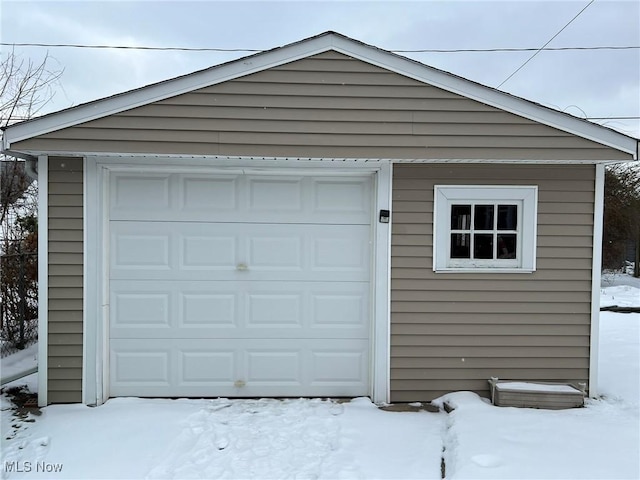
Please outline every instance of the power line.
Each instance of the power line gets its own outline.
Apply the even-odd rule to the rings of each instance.
[[[391,52],[398,53],[471,53],[494,52],[518,52],[537,51],[541,50],[548,51],[579,51],[583,50],[587,51],[596,50],[619,50],[640,49],[640,46],[592,46],[588,47],[550,47],[539,49],[541,48],[497,48],[475,49],[427,49],[405,50],[390,50]]]
[[[590,0],[590,2],[581,10],[567,23],[554,35],[539,49],[528,59],[519,67],[512,73],[501,83],[495,88],[499,89],[503,85],[517,73],[536,56],[563,31],[575,20],[596,0]]]
[[[232,49],[220,48],[178,47],[164,47],[142,46],[107,45],[68,44],[31,43],[18,43],[0,42],[0,45],[4,46],[25,47],[67,48],[100,49],[115,49],[138,50],[174,51],[203,51],[226,52],[263,52],[263,49],[252,49],[236,48]]]
[[[72,44],[34,43],[22,43],[0,42],[1,46],[25,47],[66,48],[95,49],[112,49],[135,50],[163,51],[210,52],[244,52],[257,53],[267,51],[263,49],[227,48],[199,47],[166,47],[144,46],[106,45]],[[500,52],[555,51],[582,51],[605,50],[621,50],[640,49],[640,46],[622,45],[624,46],[580,46],[558,47],[526,48],[473,48],[451,49],[407,49],[389,50],[395,53],[483,53]]]
[[[610,116],[606,117],[585,117],[585,119],[590,120],[607,120],[611,119],[620,120],[635,120],[640,119],[640,116]]]
[[[584,120],[640,120],[640,116],[615,116],[597,117],[593,117],[590,116],[586,117],[575,117],[580,118]],[[34,119],[39,117],[13,116],[6,120],[11,121],[21,121]],[[561,113],[566,113],[565,111]],[[568,114],[572,116],[574,115]]]

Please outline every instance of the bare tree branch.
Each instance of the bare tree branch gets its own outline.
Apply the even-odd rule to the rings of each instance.
[[[15,122],[15,118],[19,115],[20,118],[30,118],[38,114],[51,100],[55,94],[55,88],[62,74],[62,70],[53,70],[49,68],[51,58],[48,53],[39,65],[30,60],[19,59],[13,51],[2,56],[0,63],[0,126],[5,127]]]
[[[0,165],[0,258],[2,262],[0,269],[0,336],[5,346],[7,341],[19,349],[24,348],[27,342],[37,337],[37,183],[27,175],[24,161],[2,155]],[[29,119],[38,114],[52,99],[62,71],[49,69],[50,59],[48,53],[40,63],[21,58],[12,51],[0,56],[0,127],[5,127],[21,119]]]

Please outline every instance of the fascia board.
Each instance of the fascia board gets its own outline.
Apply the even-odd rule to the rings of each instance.
[[[407,58],[357,41],[336,33],[330,32],[295,43],[190,74],[110,97],[9,127],[4,133],[4,151],[9,150],[12,143],[110,115],[254,73],[310,56],[332,50],[442,89],[552,127],[633,155],[633,159],[638,159],[638,140],[606,128],[512,95],[428,66]]]

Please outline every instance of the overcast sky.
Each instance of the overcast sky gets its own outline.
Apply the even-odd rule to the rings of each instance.
[[[41,2],[1,0],[0,40],[5,43],[27,43],[264,49],[280,46],[331,30],[386,50],[496,48],[540,48],[561,30],[590,1],[427,1],[335,2],[315,1],[304,2],[122,1]],[[640,48],[621,50],[542,51],[499,89],[580,117],[605,117],[609,120],[593,120],[640,138],[640,120],[610,119],[614,117],[640,117]],[[170,78],[250,54],[246,51],[236,53],[27,47],[15,47],[16,54],[39,62],[48,53],[52,58],[51,67],[65,70],[47,111],[54,111]],[[555,38],[547,47],[640,46],[640,1],[596,0]],[[535,52],[495,53],[401,53],[408,57],[492,87],[497,87]],[[2,46],[3,55],[13,47]]]

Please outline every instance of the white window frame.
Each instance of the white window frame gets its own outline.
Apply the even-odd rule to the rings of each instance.
[[[433,268],[434,272],[515,273],[530,273],[536,270],[537,207],[538,199],[538,186],[455,185],[435,185],[434,190],[434,225],[433,248]],[[456,204],[514,204],[518,204],[517,252],[516,259],[498,259],[490,260],[468,259],[451,259],[451,205]]]

